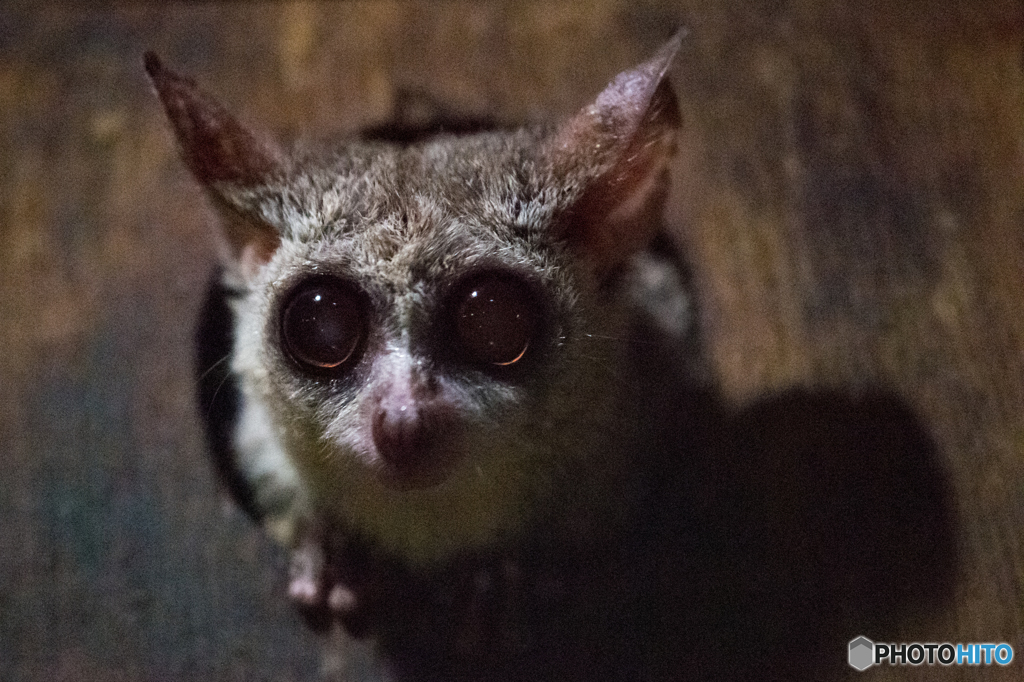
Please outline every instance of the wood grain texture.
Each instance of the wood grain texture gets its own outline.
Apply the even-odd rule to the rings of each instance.
[[[288,138],[349,132],[388,118],[400,98],[511,122],[567,114],[588,101],[614,74],[644,59],[680,24],[691,30],[673,76],[685,119],[671,211],[695,269],[707,339],[726,393],[740,404],[792,384],[893,388],[922,416],[937,443],[955,498],[959,577],[937,610],[905,618],[891,633],[849,632],[887,641],[1007,641],[1024,657],[1024,14],[1013,0],[880,2],[839,0],[498,2],[232,3],[55,6],[10,0],[0,10],[0,437],[5,472],[0,501],[0,680],[311,680],[322,676],[317,644],[283,600],[283,557],[237,514],[224,509],[204,456],[191,385],[191,329],[213,257],[206,207],[176,156],[162,114],[144,78],[141,55],[148,48],[195,77],[242,118]],[[874,679],[1004,679],[1005,670],[926,667],[873,670]],[[366,680],[373,672],[362,650],[330,663]]]

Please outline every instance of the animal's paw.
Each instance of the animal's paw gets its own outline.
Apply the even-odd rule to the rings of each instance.
[[[300,610],[310,627],[318,631],[326,631],[335,620],[340,621],[353,636],[363,636],[365,632],[362,604],[355,591],[341,580],[342,568],[329,560],[321,542],[313,538],[305,538],[292,551],[289,571],[288,596]]]

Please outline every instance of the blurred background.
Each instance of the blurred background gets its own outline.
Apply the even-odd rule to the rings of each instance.
[[[367,680],[375,671],[364,650],[322,663],[318,643],[284,600],[284,557],[226,502],[214,485],[193,400],[191,332],[214,257],[208,210],[177,157],[165,121],[141,69],[148,48],[216,94],[240,118],[287,138],[344,134],[388,120],[401,100],[439,104],[451,112],[513,123],[567,115],[588,102],[614,75],[646,58],[680,25],[690,32],[672,73],[684,120],[670,212],[676,235],[694,266],[705,334],[724,392],[738,404],[787,385],[889,386],[919,413],[936,443],[953,492],[959,572],[931,612],[904,616],[893,633],[859,633],[883,641],[1009,642],[1024,656],[1024,10],[1016,0],[629,0],[118,3],[55,4],[6,0],[0,8],[0,548],[0,680],[316,680],[342,673]],[[1004,679],[1011,670],[926,667],[872,670],[875,679]],[[837,643],[835,676],[847,675],[845,641]]]

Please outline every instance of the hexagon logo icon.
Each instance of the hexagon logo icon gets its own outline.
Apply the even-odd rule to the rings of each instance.
[[[848,661],[850,666],[859,671],[863,671],[870,667],[874,664],[873,657],[874,643],[862,635],[849,642],[848,651]]]

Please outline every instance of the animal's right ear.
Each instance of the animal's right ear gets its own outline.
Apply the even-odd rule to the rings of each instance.
[[[649,60],[617,76],[592,103],[560,126],[546,144],[544,152],[553,176],[582,184],[585,188],[563,225],[564,237],[592,262],[599,272],[609,273],[628,256],[642,248],[654,238],[668,183],[668,163],[676,148],[676,136],[681,123],[680,111],[667,76],[668,70],[681,45],[684,33],[680,31]]]
[[[222,216],[225,266],[247,279],[273,255],[280,243],[280,235],[275,227],[262,220],[242,199],[246,192],[266,185],[286,170],[287,159],[278,146],[243,125],[212,97],[199,88],[195,82],[168,69],[153,52],[145,54],[145,68],[153,83],[174,131],[182,158],[191,172],[208,193]]]

